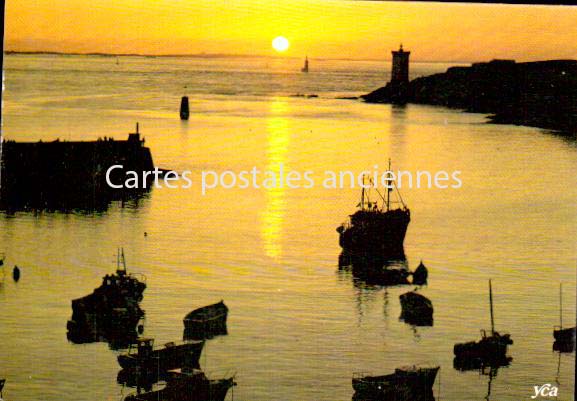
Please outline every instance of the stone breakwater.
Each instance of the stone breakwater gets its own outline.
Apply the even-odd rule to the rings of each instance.
[[[105,208],[110,201],[124,199],[129,196],[141,195],[144,190],[116,190],[107,186],[105,175],[111,165],[121,164],[132,170],[139,171],[154,170],[150,149],[144,146],[144,140],[137,134],[130,134],[127,140],[117,140],[107,138],[90,141],[69,142],[56,140],[51,142],[26,142],[4,141],[2,145],[2,155],[0,191],[0,208],[5,210],[42,209]]]

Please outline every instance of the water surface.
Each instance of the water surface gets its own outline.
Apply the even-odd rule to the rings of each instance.
[[[435,307],[434,327],[416,328],[399,321],[399,295],[411,288],[367,286],[336,266],[339,253],[337,226],[353,212],[359,197],[358,189],[328,190],[318,186],[312,189],[211,190],[203,197],[197,181],[190,190],[155,189],[137,204],[113,204],[105,213],[20,213],[0,216],[0,253],[6,254],[7,270],[0,286],[0,376],[8,379],[4,394],[5,400],[117,400],[132,390],[116,385],[117,353],[103,343],[75,345],[66,341],[66,322],[71,316],[70,301],[94,290],[104,274],[113,272],[116,248],[124,246],[129,270],[146,274],[148,287],[141,307],[146,311],[145,335],[155,337],[158,344],[181,339],[184,315],[194,308],[224,299],[229,307],[229,335],[209,341],[200,363],[209,372],[236,371],[235,400],[346,400],[352,397],[351,376],[356,371],[386,373],[401,365],[423,363],[442,366],[434,393],[443,400],[528,400],[534,385],[559,382],[561,400],[572,400],[575,356],[552,353],[552,329],[559,322],[558,285],[565,283],[565,321],[575,321],[576,191],[577,150],[575,144],[536,128],[485,124],[485,116],[428,106],[370,105],[337,97],[363,94],[388,80],[387,66],[379,62],[311,61],[311,74],[297,73],[302,60],[149,58],[137,57],[103,57],[5,56],[4,137],[17,140],[90,140],[106,136],[124,139],[137,121],[158,166],[200,175],[201,170],[275,169],[279,162],[298,171],[353,170],[386,166],[388,157],[399,170],[461,170],[462,189],[405,189],[402,193],[412,213],[404,249],[413,270],[422,258],[429,269],[430,285],[422,290]],[[497,330],[512,335],[511,366],[499,370],[487,398],[489,376],[453,370],[453,343],[479,339],[479,329],[489,329],[488,278],[493,278]],[[191,118],[185,123],[177,118],[181,95],[191,96]],[[446,64],[414,64],[412,75],[444,71]],[[9,271],[15,263],[23,269],[21,281],[13,284]],[[295,94],[319,94],[318,98],[291,97]]]

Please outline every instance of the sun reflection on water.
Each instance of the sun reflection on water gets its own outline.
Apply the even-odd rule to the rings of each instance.
[[[282,164],[286,170],[286,158],[290,136],[289,124],[285,114],[288,112],[288,103],[282,99],[274,98],[270,105],[270,116],[267,120],[267,163],[266,170],[275,173],[278,178]],[[284,216],[286,208],[285,189],[277,184],[275,187],[266,189],[266,206],[262,215],[261,222],[261,231],[264,248],[266,255],[272,258],[279,258],[282,253],[282,233]]]

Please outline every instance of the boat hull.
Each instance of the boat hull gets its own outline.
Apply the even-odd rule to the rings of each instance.
[[[422,368],[414,370],[407,370],[397,369],[394,374],[379,376],[366,376],[358,378],[353,378],[353,388],[356,392],[352,400],[382,400],[399,401],[434,400],[432,389],[439,369],[437,366],[433,368]]]
[[[200,379],[189,378],[191,379],[179,380],[176,382],[170,382],[162,389],[141,394],[129,395],[123,400],[128,401],[224,401],[229,389],[235,385],[233,378],[216,380]]]
[[[402,310],[400,318],[409,324],[413,324],[419,326],[433,326],[433,307],[431,301],[425,297],[415,292],[408,292],[399,296]]]
[[[185,340],[200,340],[209,339],[219,335],[224,335],[228,334],[227,325],[228,308],[221,300],[221,302],[194,310],[185,316],[183,322],[185,326],[183,336]]]
[[[196,342],[194,343],[187,343],[178,345],[168,346],[164,348],[155,350],[146,355],[130,354],[122,354],[118,356],[118,363],[124,369],[138,369],[146,371],[152,370],[157,371],[165,371],[182,367],[199,368],[199,360],[205,342]]]
[[[405,259],[404,246],[403,247],[404,240],[410,219],[410,214],[409,210],[396,209],[386,212],[361,210],[351,216],[351,224],[344,226],[340,226],[337,230],[339,233],[339,244],[346,254],[368,259],[383,260],[400,260]]]
[[[555,341],[562,342],[571,342],[575,343],[576,333],[576,328],[574,327],[570,328],[554,330],[554,335]]]
[[[471,342],[456,344],[454,347],[454,356],[455,354],[454,366],[463,370],[483,365],[494,366],[503,366],[508,365],[511,359],[506,356],[508,345],[513,343],[508,334],[502,336],[495,332],[492,336],[484,337],[478,342]]]

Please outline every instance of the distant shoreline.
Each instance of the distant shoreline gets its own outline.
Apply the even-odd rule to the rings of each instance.
[[[248,59],[252,58],[265,59],[289,59],[300,60],[304,57],[294,56],[281,56],[257,54],[251,55],[247,54],[217,53],[203,53],[181,54],[151,54],[129,53],[81,52],[36,51],[25,51],[5,50],[3,55],[47,55],[70,56],[86,56],[109,57],[132,57],[155,58],[203,58],[207,59],[226,58]],[[367,61],[389,63],[391,58],[361,58],[357,59],[349,58],[313,57],[308,58],[312,60],[333,60],[357,62],[365,62]],[[452,60],[446,61],[438,61],[422,60],[413,62],[418,63],[445,64],[468,64],[472,61],[456,61]]]

